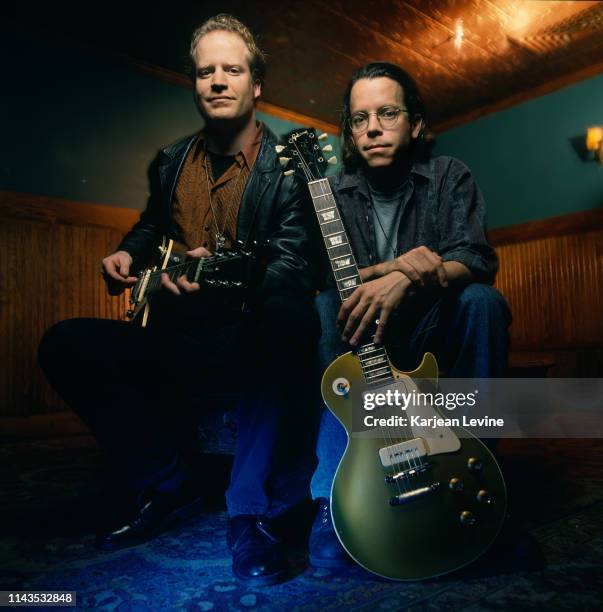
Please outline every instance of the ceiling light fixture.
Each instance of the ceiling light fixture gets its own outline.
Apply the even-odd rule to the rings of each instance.
[[[446,39],[438,43],[435,44],[430,48],[435,49],[447,44],[451,41],[453,41],[455,47],[458,51],[460,49],[464,38],[463,20],[460,18],[455,21],[455,28],[454,32],[449,35]]]
[[[456,22],[454,40],[454,45],[456,49],[460,49],[463,41],[464,34],[463,23],[462,19],[458,19]]]

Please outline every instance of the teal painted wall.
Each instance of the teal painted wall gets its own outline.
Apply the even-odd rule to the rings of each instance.
[[[191,90],[168,84],[129,68],[116,65],[75,49],[34,39],[2,27],[0,45],[1,64],[6,86],[0,99],[0,127],[3,143],[0,159],[0,189],[138,209],[144,208],[148,190],[147,169],[159,149],[200,129],[202,124],[194,105]],[[258,112],[260,119],[281,136],[298,125]],[[327,140],[338,150],[337,137]]]
[[[471,168],[486,198],[488,226],[493,228],[596,208],[603,207],[603,165],[582,161],[570,143],[570,139],[577,136],[583,137],[588,125],[603,124],[603,75],[590,79],[456,128],[438,135],[435,153],[452,155],[461,159]]]
[[[143,209],[147,192],[147,168],[159,148],[199,129],[201,124],[193,103],[191,91],[64,46],[49,43],[3,28],[0,42],[2,70],[7,83],[0,101],[0,125],[4,145],[0,154],[0,189]],[[600,207],[603,203],[603,166],[581,160],[570,144],[570,138],[583,135],[587,124],[603,123],[603,76],[599,76],[438,135],[436,152],[458,156],[470,166],[487,200],[489,227],[493,228]],[[283,134],[297,125],[259,113],[260,117],[278,134]],[[339,158],[339,143],[336,137],[328,138]]]

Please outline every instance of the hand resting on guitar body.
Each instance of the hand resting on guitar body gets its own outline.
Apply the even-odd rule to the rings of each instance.
[[[120,295],[125,289],[133,286],[137,282],[137,277],[129,275],[133,260],[132,256],[126,251],[120,250],[103,258],[101,265],[101,274],[103,277],[110,295],[115,296]]]
[[[379,318],[379,322],[373,342],[378,343],[382,337],[389,313],[400,304],[412,283],[404,274],[398,271],[393,271],[381,277],[362,284],[354,292],[342,305],[338,313],[337,324],[343,329],[342,336],[343,341],[348,341],[352,346],[356,346],[361,339],[367,327]]]

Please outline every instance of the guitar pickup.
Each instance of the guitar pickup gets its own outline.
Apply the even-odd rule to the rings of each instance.
[[[422,457],[426,456],[428,452],[424,442],[422,438],[416,438],[398,443],[390,446],[384,447],[379,450],[379,454],[383,467],[388,467],[397,465],[405,461],[413,462]]]

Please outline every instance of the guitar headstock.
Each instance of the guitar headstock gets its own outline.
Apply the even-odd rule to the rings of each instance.
[[[302,128],[291,131],[282,138],[283,144],[276,145],[275,149],[279,157],[279,161],[285,169],[284,175],[296,174],[307,182],[323,178],[327,166],[337,164],[337,158],[332,154],[333,148],[330,143],[322,147],[319,141],[325,140],[329,136],[325,133],[317,135],[313,128]]]
[[[218,252],[211,256],[201,260],[195,271],[194,280],[208,286],[227,289],[245,289],[251,285],[251,275],[257,262],[262,264],[269,252],[269,241],[245,243],[239,240],[233,244],[231,250]]]

